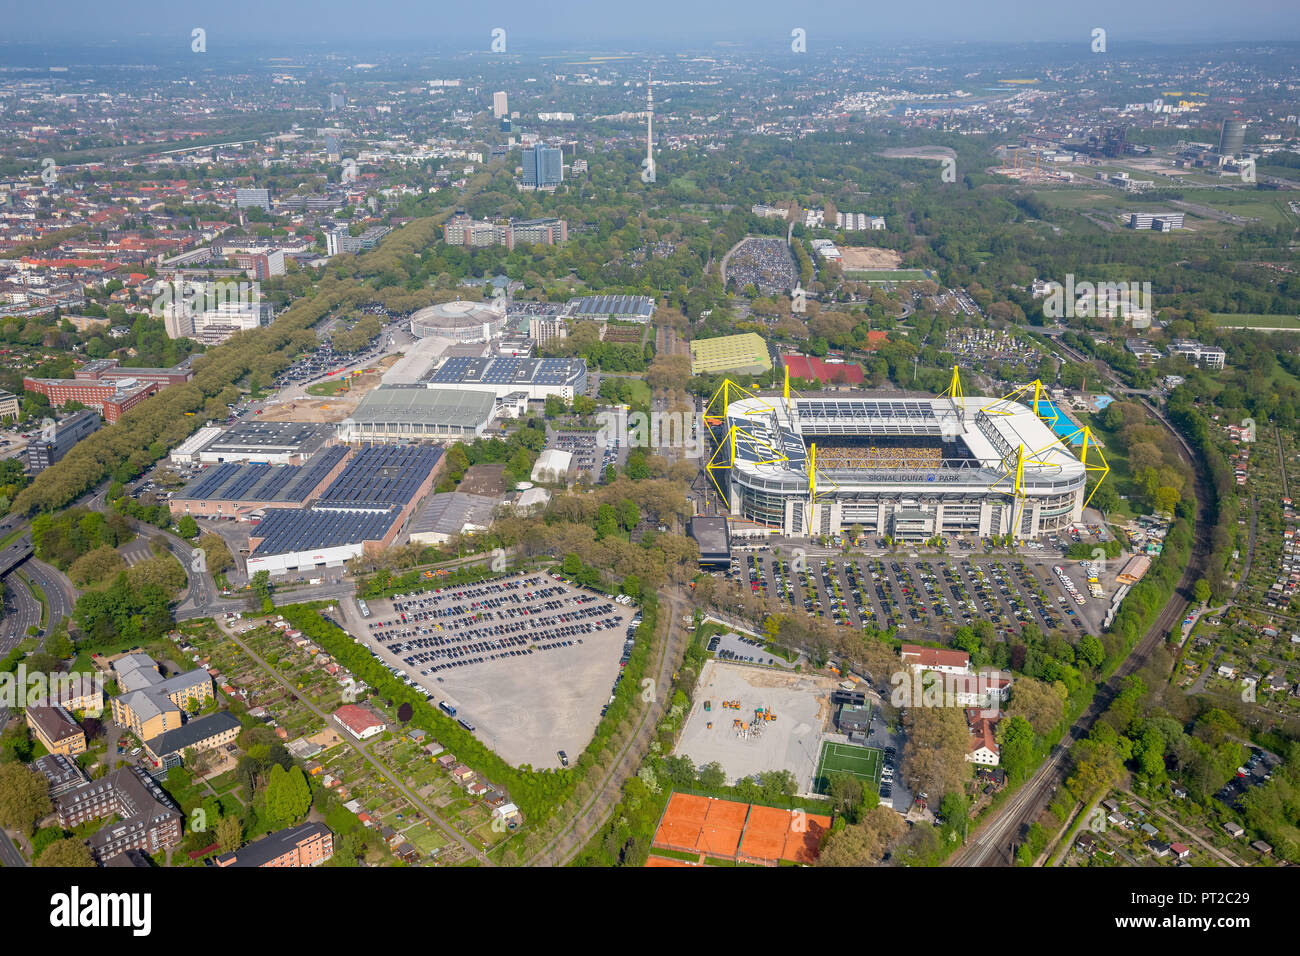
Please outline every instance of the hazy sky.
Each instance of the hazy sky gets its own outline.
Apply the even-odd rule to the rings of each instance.
[[[1093,27],[1106,28],[1112,53],[1128,42],[1241,40],[1300,41],[1300,0],[1087,0],[1070,4],[1051,0],[871,0],[814,0],[802,4],[779,0],[481,0],[228,0],[222,3],[150,0],[59,0],[53,4],[31,0],[0,0],[5,40],[91,42],[188,44],[192,27],[207,29],[211,51],[218,41],[258,46],[324,42],[328,47],[358,47],[379,42],[434,48],[487,46],[493,27],[507,30],[508,52],[526,53],[591,44],[623,49],[672,48],[698,50],[735,41],[789,50],[791,29],[803,27],[810,54],[820,45],[924,43],[932,41],[1068,41],[1087,46]]]

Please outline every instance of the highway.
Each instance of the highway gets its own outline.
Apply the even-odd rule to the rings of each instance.
[[[968,843],[951,858],[950,865],[965,867],[1012,865],[1015,845],[1029,827],[1036,820],[1072,767],[1069,752],[1074,743],[1087,735],[1096,719],[1106,710],[1117,693],[1124,678],[1140,669],[1150,655],[1180,624],[1193,597],[1194,582],[1204,574],[1204,565],[1210,549],[1210,485],[1204,464],[1164,415],[1143,396],[1138,399],[1174,436],[1180,454],[1192,467],[1195,475],[1194,490],[1198,505],[1198,517],[1190,559],[1181,576],[1174,593],[1151,626],[1109,680],[1100,687],[1089,706],[1033,776],[1001,807],[977,829]],[[1095,366],[1118,389],[1122,387],[1100,362]],[[1061,349],[1079,361],[1091,361],[1058,342]]]

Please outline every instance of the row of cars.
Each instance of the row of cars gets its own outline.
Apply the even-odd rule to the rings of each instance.
[[[886,805],[892,806],[892,790],[894,778],[897,772],[897,749],[892,746],[887,746],[883,752],[881,776],[879,787],[879,796]]]

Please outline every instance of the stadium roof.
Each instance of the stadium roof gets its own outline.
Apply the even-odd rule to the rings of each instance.
[[[1006,475],[1008,463],[1014,463],[1017,448],[1024,448],[1026,485],[1051,486],[1083,480],[1084,466],[1039,417],[1022,404],[994,398],[966,396],[961,408],[949,398],[900,398],[867,392],[841,398],[792,398],[788,408],[780,396],[746,398],[728,405],[727,426],[739,426],[735,435],[736,467],[752,477],[772,480],[784,492],[807,482],[807,446],[815,442],[831,446],[840,438],[937,439],[954,444],[937,469],[924,467],[828,470],[819,465],[818,474],[830,473],[838,485],[909,484],[938,481],[989,485]]]
[[[493,411],[495,400],[490,392],[460,389],[386,386],[368,392],[344,423],[359,424],[410,422],[441,426],[457,426],[473,428],[483,425],[489,420]]]

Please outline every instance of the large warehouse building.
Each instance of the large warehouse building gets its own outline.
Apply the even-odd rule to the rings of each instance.
[[[863,392],[857,397],[746,397],[730,402],[720,389],[726,415],[707,418],[714,447],[708,471],[734,517],[753,521],[786,535],[815,537],[860,527],[866,534],[916,542],[940,535],[1012,535],[1023,539],[1062,529],[1081,519],[1088,470],[1044,421],[1025,405],[1004,398],[903,398]],[[1093,462],[1104,460],[1092,445]]]
[[[587,367],[584,359],[508,357],[478,358],[452,356],[445,361],[428,379],[428,387],[484,391],[500,397],[523,392],[530,401],[540,401],[552,395],[571,401],[575,395],[585,392],[587,380]]]
[[[304,509],[276,508],[266,510],[265,517],[250,534],[247,570],[250,577],[263,569],[274,575],[338,565],[363,554],[374,555],[391,546],[419,503],[430,493],[444,465],[443,450],[431,446],[366,446],[353,455],[347,466],[314,503]]]
[[[255,419],[239,423],[209,442],[197,452],[198,459],[205,464],[240,462],[277,465],[284,464],[301,464],[309,459],[332,438],[332,428],[327,425],[296,422],[274,422]]]
[[[483,391],[413,386],[385,386],[367,393],[352,414],[337,425],[337,436],[340,442],[403,442],[460,440],[471,441],[484,434],[498,404],[493,393]]]
[[[264,463],[242,464],[227,462],[207,468],[194,480],[167,501],[172,515],[183,516],[247,519],[266,508],[300,505],[315,499],[342,473],[352,450],[343,446],[330,446],[320,451],[305,465],[268,465]]]

